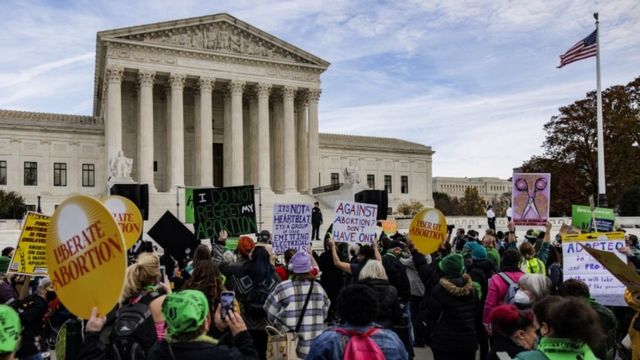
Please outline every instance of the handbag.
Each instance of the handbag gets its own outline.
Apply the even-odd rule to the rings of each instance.
[[[297,347],[299,338],[298,334],[313,290],[314,281],[311,281],[310,288],[305,300],[301,313],[294,331],[287,331],[284,329],[278,329],[272,326],[267,326],[265,327],[268,337],[266,360],[294,360],[298,359],[297,354]]]

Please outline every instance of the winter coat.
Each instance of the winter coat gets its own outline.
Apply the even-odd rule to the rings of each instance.
[[[517,344],[509,338],[499,333],[495,333],[493,337],[493,344],[490,351],[487,360],[499,360],[497,353],[507,353],[510,358],[514,358],[519,353],[528,351],[529,350]]]
[[[536,351],[529,351],[520,353],[515,359],[518,360],[534,360],[543,359],[554,360],[574,360],[578,359],[585,360],[597,360],[597,359],[587,344],[575,343],[568,339],[558,338],[552,338],[542,337]]]
[[[392,286],[391,286],[387,280],[368,278],[360,281],[361,284],[369,286],[376,291],[379,302],[379,313],[374,322],[386,328],[391,328],[392,325],[399,324],[402,317],[402,312],[400,308],[400,303],[399,303],[397,290]]]
[[[509,286],[497,273],[489,279],[488,286],[487,295],[485,299],[482,322],[486,325],[491,323],[489,316],[492,310],[496,307],[503,304],[505,295]],[[508,271],[504,273],[514,282],[518,283],[520,279],[524,274],[522,271]]]
[[[491,261],[487,260],[473,260],[472,264],[467,268],[467,274],[469,274],[473,281],[480,285],[480,290],[481,302],[484,304],[488,291],[488,282],[494,272],[494,265]]]
[[[411,297],[411,289],[409,280],[404,266],[396,256],[389,250],[382,258],[382,263],[388,277],[390,284],[394,286],[398,292],[398,295],[401,301],[408,301]]]
[[[343,271],[336,267],[333,261],[331,251],[325,251],[319,258],[318,265],[322,274],[320,282],[332,303],[335,302],[340,291],[344,286],[344,282]]]
[[[640,360],[640,331],[634,328],[634,324],[639,321],[640,311],[640,300],[633,296],[633,294],[627,289],[624,296],[626,302],[636,313],[632,319],[629,326],[628,333],[630,337],[631,341],[631,346],[632,360]]]
[[[454,348],[456,352],[474,352],[478,346],[476,328],[476,317],[478,313],[479,302],[478,297],[470,276],[466,275],[455,277],[444,276],[434,288],[427,301],[426,321],[431,327],[431,348],[437,351],[451,352]]]
[[[171,343],[171,350],[167,341],[157,342],[151,349],[147,358],[149,360],[167,360],[178,359],[182,360],[217,359],[231,360],[236,359],[258,359],[259,357],[254,345],[251,337],[248,331],[242,331],[233,338],[233,346],[217,344],[210,338],[199,339],[189,342],[175,343]],[[174,357],[170,353],[173,352]]]

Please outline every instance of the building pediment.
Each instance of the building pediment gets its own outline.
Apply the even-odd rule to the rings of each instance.
[[[225,54],[250,58],[256,60],[274,61],[325,68],[329,66],[328,62],[227,14],[217,14],[208,16],[125,28],[105,31],[98,33],[98,39],[103,40],[123,40],[129,42],[138,42],[150,45],[158,45],[184,50],[192,49],[214,53],[220,55]]]

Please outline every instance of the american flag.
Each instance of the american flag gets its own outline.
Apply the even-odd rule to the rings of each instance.
[[[573,62],[585,59],[596,55],[597,51],[597,30],[594,30],[590,35],[585,38],[581,40],[568,50],[562,55],[560,55],[561,62],[558,68],[562,67]]]

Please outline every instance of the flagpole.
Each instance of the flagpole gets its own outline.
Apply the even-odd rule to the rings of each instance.
[[[597,78],[597,147],[598,169],[598,207],[607,207],[606,185],[605,178],[604,144],[603,125],[603,112],[602,107],[601,86],[600,55],[599,26],[598,13],[594,13],[596,28],[596,56]]]

